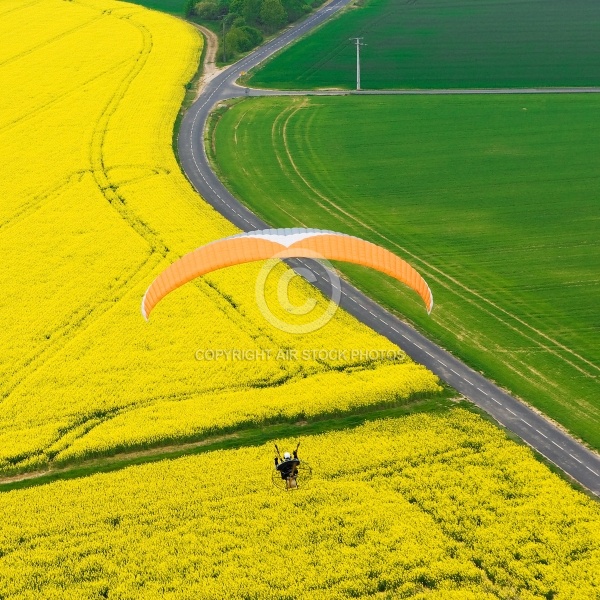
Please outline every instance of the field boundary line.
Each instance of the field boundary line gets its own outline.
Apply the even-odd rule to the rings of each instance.
[[[394,406],[358,407],[354,410],[350,410],[340,415],[326,414],[318,415],[312,422],[301,419],[296,421],[283,419],[281,421],[250,427],[244,424],[237,430],[218,433],[194,440],[179,443],[175,440],[168,440],[162,445],[124,449],[111,455],[97,455],[79,460],[69,461],[61,465],[50,465],[48,469],[41,469],[0,476],[0,495],[4,492],[7,485],[24,481],[31,481],[32,486],[37,479],[55,479],[72,474],[76,478],[81,470],[102,471],[111,465],[116,469],[124,468],[131,465],[152,461],[176,458],[180,455],[190,454],[199,449],[229,440],[240,440],[239,447],[248,447],[256,444],[255,437],[261,437],[267,429],[267,439],[288,435],[285,431],[291,427],[303,431],[317,428],[324,423],[336,423],[340,420],[351,419],[377,420],[409,414],[417,408],[422,411],[424,406],[429,411],[447,411],[457,406],[465,410],[473,410],[472,405],[461,398],[452,399],[443,395],[433,396],[414,398]],[[274,435],[268,433],[282,428]]]

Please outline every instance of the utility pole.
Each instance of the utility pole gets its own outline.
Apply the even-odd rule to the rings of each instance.
[[[224,16],[222,20],[223,30],[223,61],[224,63],[226,62],[226,58],[225,39],[225,18]]]
[[[361,89],[361,82],[360,59],[360,46],[366,46],[366,44],[362,43],[362,37],[356,37],[349,40],[354,42],[356,46],[357,68],[357,81],[356,88],[359,92]]]

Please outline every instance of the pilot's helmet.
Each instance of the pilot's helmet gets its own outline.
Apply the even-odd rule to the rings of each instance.
[[[284,458],[285,460],[289,460],[291,457],[291,456],[289,452],[285,452],[284,454]]]

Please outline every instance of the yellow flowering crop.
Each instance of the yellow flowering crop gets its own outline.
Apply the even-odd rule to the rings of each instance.
[[[163,267],[201,244],[235,232],[233,226],[197,197],[181,173],[172,151],[172,130],[185,88],[198,62],[202,41],[195,29],[178,20],[134,5],[105,0],[3,0],[0,4],[0,249],[3,263],[0,272],[0,473],[43,466],[55,456],[59,459],[193,435],[254,420],[276,418],[283,401],[266,388],[287,384],[300,389],[296,411],[311,414],[355,406],[438,389],[436,377],[407,363],[393,366],[362,358],[212,362],[195,360],[200,348],[232,348],[255,351],[306,350],[329,348],[392,349],[392,345],[340,311],[324,329],[304,336],[292,336],[271,327],[258,310],[254,290],[259,265],[237,267],[205,277],[167,298],[145,324],[138,309],[144,290]],[[295,278],[292,283],[292,300],[300,302],[312,291]],[[365,372],[353,382],[350,370]],[[274,283],[269,283],[268,294],[276,297]]]
[[[488,599],[596,598],[600,583],[600,508],[533,458],[530,450],[508,441],[503,433],[477,416],[457,408],[442,414],[424,414],[369,423],[354,430],[303,438],[299,457],[312,464],[314,475],[307,490],[285,493],[271,486],[272,445],[206,454],[131,468],[122,471],[1,494],[0,567],[0,595],[4,598],[171,598],[200,600],[218,598],[327,599],[370,596],[383,598]],[[289,448],[297,440],[279,440],[280,448]]]

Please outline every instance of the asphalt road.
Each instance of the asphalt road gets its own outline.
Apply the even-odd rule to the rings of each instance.
[[[361,321],[396,344],[416,361],[424,365],[534,449],[596,495],[600,497],[600,457],[540,414],[506,392],[422,335],[349,284],[341,280],[341,306]],[[244,231],[270,228],[229,193],[212,170],[206,156],[203,140],[207,118],[215,104],[226,99],[245,96],[313,94],[346,94],[350,92],[289,92],[247,89],[235,84],[241,73],[252,68],[294,40],[308,32],[348,4],[351,0],[334,0],[302,22],[286,30],[280,35],[230,67],[212,80],[183,118],[178,140],[178,148],[180,163],[189,180],[202,197],[231,222]],[[542,90],[533,88],[504,90],[416,90],[392,92],[375,92],[385,94],[448,94],[549,93],[599,93],[600,88],[563,88]],[[314,261],[290,260],[292,268],[309,267],[315,275],[313,284],[327,295],[331,295],[331,283],[322,266]],[[366,95],[374,92],[358,92]]]

